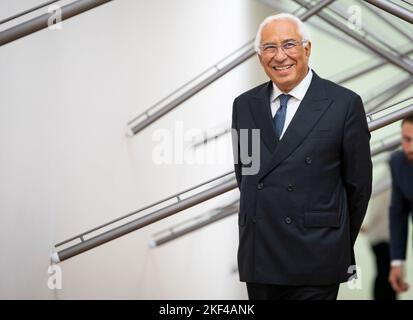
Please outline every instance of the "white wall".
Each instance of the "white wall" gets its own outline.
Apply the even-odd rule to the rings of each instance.
[[[258,23],[274,11],[255,0],[181,0],[167,1],[117,0],[64,22],[61,31],[44,30],[0,48],[0,147],[0,298],[81,299],[101,298],[118,299],[246,299],[245,287],[234,272],[238,235],[236,217],[231,217],[156,249],[148,249],[148,241],[153,233],[227,202],[237,196],[236,191],[181,213],[61,263],[63,274],[63,289],[52,291],[47,288],[49,255],[55,243],[223,173],[232,169],[231,156],[223,163],[196,165],[181,164],[155,165],[152,154],[157,142],[151,137],[160,129],[166,129],[177,136],[180,124],[187,130],[193,128],[205,130],[229,121],[233,98],[240,93],[267,80],[256,59],[251,59],[133,138],[125,137],[126,123],[154,103],[254,37]],[[319,75],[328,78],[368,58],[369,54],[348,47],[337,40],[312,29],[313,41],[312,66]],[[357,244],[357,254],[366,271],[363,289],[356,292],[343,289],[339,296],[344,299],[369,299],[373,270],[371,253],[366,239],[361,235]],[[399,73],[395,67],[387,67],[372,76],[346,85],[367,97],[374,85]],[[0,2],[1,19],[42,2],[33,0],[7,1]],[[230,141],[226,138],[208,146],[207,150],[225,152],[230,150]],[[373,133],[373,141],[388,133]]]

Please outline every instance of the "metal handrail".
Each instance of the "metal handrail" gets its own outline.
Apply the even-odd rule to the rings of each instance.
[[[253,45],[254,40],[251,40],[246,44],[221,60],[208,69],[186,83],[161,100],[157,102],[142,113],[127,123],[127,134],[132,137],[155,121],[159,119],[172,110],[199,92],[210,84],[256,54]],[[184,93],[179,94],[182,90]],[[173,98],[176,94],[178,97]]]
[[[177,203],[164,207],[146,215],[124,224],[85,240],[84,237],[88,233],[84,233],[79,237],[80,243],[74,245],[52,254],[51,261],[55,263],[65,260],[115,239],[131,232],[142,228],[172,215],[229,191],[237,188],[237,182],[235,176],[219,184],[185,199],[179,199]],[[393,122],[397,121],[413,114],[413,104],[404,108],[383,116],[377,119],[373,119],[373,114],[368,119],[369,130],[373,131],[383,127]],[[150,208],[155,205],[151,205],[144,208]],[[217,181],[214,178],[210,182]],[[64,241],[60,243],[66,243],[69,241]],[[224,174],[221,178],[229,174]],[[94,228],[95,231],[99,228]],[[136,211],[140,212],[141,210]]]
[[[387,110],[388,111],[392,108],[399,105],[404,103],[412,99],[413,99],[413,96],[409,96],[411,97],[404,98],[392,104],[381,109],[377,109],[371,112],[367,112],[366,115],[367,118],[372,119],[372,117],[382,112]],[[403,107],[399,109],[403,109],[405,107]]]
[[[206,190],[200,192],[192,196],[173,204],[160,209],[152,213],[146,215],[102,233],[89,239],[85,240],[83,236],[79,238],[81,242],[57,252],[53,253],[51,258],[52,262],[60,262],[86,251],[139,229],[170,216],[181,211],[203,202],[231,190],[235,189],[237,186],[236,178],[232,178],[218,185]]]
[[[31,8],[19,13],[9,17],[0,21],[0,25],[15,19],[25,15],[33,12],[40,9],[50,5],[59,1],[61,0],[52,0],[41,4]]]
[[[373,157],[387,151],[392,151],[396,149],[400,146],[401,142],[400,134],[395,134],[397,135],[392,135],[391,137],[387,137],[375,143],[376,146],[372,147],[371,150],[371,156]]]
[[[161,245],[190,233],[210,224],[221,220],[225,218],[238,212],[239,210],[239,198],[237,200],[223,207],[219,207],[212,210],[208,212],[190,219],[158,232],[153,235],[148,245],[153,248]]]
[[[389,124],[393,123],[402,119],[409,116],[413,115],[413,104],[410,104],[410,105],[383,116],[377,119],[373,120],[371,120],[373,115],[377,113],[375,113],[371,114],[368,118],[370,120],[368,124],[369,126],[369,130],[372,131],[379,129]]]
[[[127,218],[142,212],[150,208],[153,208],[163,203],[169,202],[171,200],[175,200],[179,202],[183,199],[185,194],[205,186],[211,183],[216,182],[228,176],[233,174],[233,171],[231,171],[212,179],[211,179],[202,183],[187,189],[168,197],[151,204],[138,210],[134,211],[130,213],[93,228],[57,244],[54,246],[58,247],[73,241],[77,239],[84,239],[84,237],[98,230],[102,229],[107,226],[111,225],[119,221],[124,220]]]
[[[196,149],[197,148],[206,145],[209,141],[214,140],[216,140],[230,132],[231,132],[231,127],[230,123],[225,123],[225,125],[222,125],[217,128],[203,132],[202,135],[199,135],[198,138],[192,139],[196,141],[190,144],[190,148]]]
[[[378,57],[380,60],[376,61],[369,59],[368,61],[364,61],[352,68],[359,71],[354,72],[349,75],[344,75],[340,77],[342,72],[330,78],[337,83],[342,84],[372,71],[376,71],[381,68],[387,65],[383,63],[383,59]],[[404,49],[404,45],[403,48],[397,48],[403,51],[397,54],[398,59],[402,59],[407,57],[413,52],[413,48],[409,49]],[[408,45],[410,46],[410,42]]]
[[[406,98],[405,98],[394,103],[388,106],[384,107],[380,109],[376,109],[370,112],[368,112],[367,111],[366,116],[369,117],[383,111],[391,109],[393,107],[408,101],[412,99],[413,99],[413,96],[411,96]]]
[[[383,10],[408,22],[413,23],[413,13],[404,8],[393,3],[389,1],[379,0],[364,0],[367,2]]]
[[[391,27],[406,38],[411,42],[413,41],[413,37],[412,34],[407,33],[405,30],[398,25],[393,22],[382,10],[374,6],[372,6],[361,1],[361,5],[362,5],[374,14],[379,16],[382,19]]]
[[[44,29],[48,27],[49,18],[53,17],[53,12],[49,13],[46,13],[30,20],[22,23],[0,32],[0,46],[1,46],[33,33],[40,30]],[[78,0],[74,2],[64,6],[61,9],[61,17],[62,21],[104,4],[113,0]]]
[[[351,46],[352,48],[356,48],[361,50],[365,50],[365,48],[362,44],[351,38],[343,34],[338,30],[337,30],[330,28],[325,28],[325,24],[323,21],[319,20],[308,20],[307,25],[311,26],[311,27],[316,29],[322,33],[331,37],[337,40],[347,44]]]
[[[413,84],[413,77],[409,76],[397,81],[392,85],[386,89],[379,90],[378,89],[379,93],[373,94],[371,98],[365,101],[364,105],[366,109],[367,113],[371,113],[378,109],[393,98],[405,90]],[[393,81],[389,81],[386,83],[393,83]]]

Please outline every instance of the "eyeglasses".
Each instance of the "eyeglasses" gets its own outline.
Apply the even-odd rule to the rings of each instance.
[[[280,45],[276,45],[271,43],[262,45],[259,47],[261,51],[264,55],[273,55],[278,52],[278,48],[282,49],[284,53],[289,54],[293,54],[297,52],[298,50],[298,45],[301,44],[308,42],[308,40],[296,41],[292,41],[292,40]]]

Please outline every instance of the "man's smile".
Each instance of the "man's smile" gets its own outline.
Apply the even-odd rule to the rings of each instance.
[[[294,64],[290,64],[292,65],[280,66],[275,66],[271,67],[276,71],[279,71],[286,70],[290,69]]]

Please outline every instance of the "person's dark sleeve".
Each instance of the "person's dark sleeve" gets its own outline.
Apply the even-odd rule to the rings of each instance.
[[[390,246],[391,260],[406,260],[406,251],[408,232],[408,223],[409,205],[407,201],[402,194],[399,186],[397,180],[395,172],[394,164],[390,164],[392,179],[392,191],[389,214],[390,216]]]
[[[372,166],[370,148],[370,134],[362,101],[360,96],[356,95],[353,99],[349,107],[346,117],[344,129],[342,149],[342,159],[343,181],[346,189],[350,220],[350,232],[351,244],[354,245],[365,215],[371,194],[372,184]]]
[[[232,136],[232,140],[234,159],[234,166],[235,174],[238,186],[240,190],[242,177],[241,172],[240,151],[239,135],[239,132],[237,120],[237,110],[236,106],[237,102],[236,98],[233,103],[232,120],[232,132],[231,130]]]

